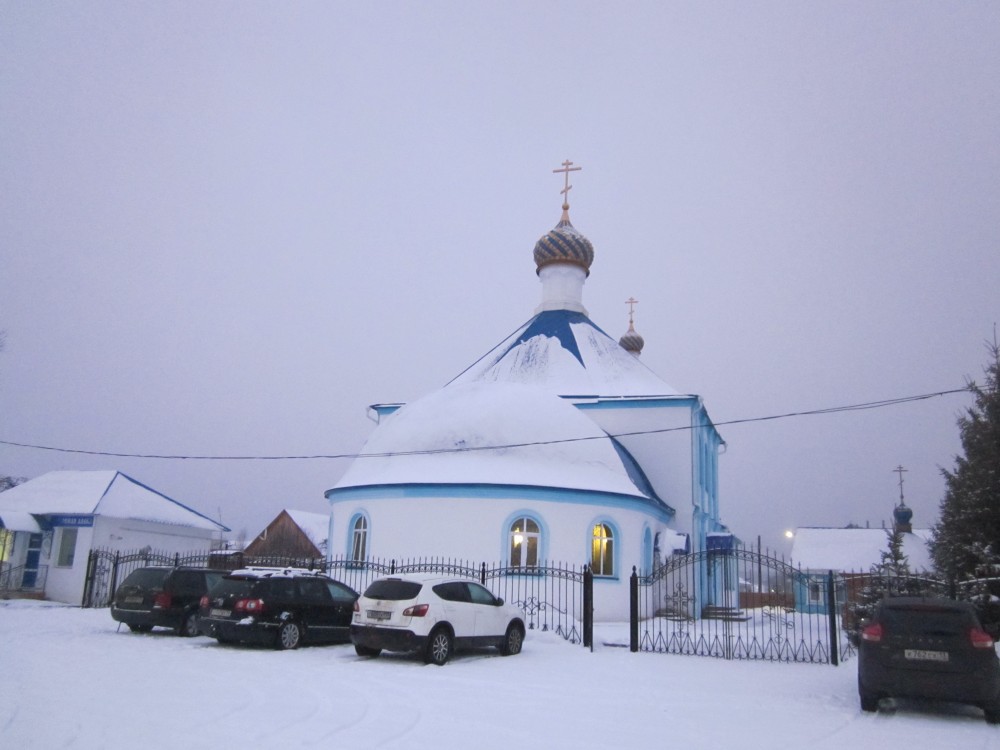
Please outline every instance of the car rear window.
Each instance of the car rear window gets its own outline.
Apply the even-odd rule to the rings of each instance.
[[[962,634],[975,624],[969,612],[955,609],[930,607],[914,608],[899,608],[885,607],[881,614],[881,619],[888,632],[907,635],[941,635]]]
[[[129,574],[125,579],[122,585],[135,586],[148,589],[151,588],[162,588],[164,582],[167,576],[170,572],[170,569],[154,568],[140,568]]]
[[[368,598],[397,601],[412,599],[416,597],[422,588],[422,584],[418,582],[395,579],[382,579],[374,582],[367,588],[364,595]]]
[[[240,597],[248,597],[252,595],[254,584],[257,583],[256,579],[236,578],[227,578],[222,578],[210,592],[210,596],[225,596],[230,595]]]

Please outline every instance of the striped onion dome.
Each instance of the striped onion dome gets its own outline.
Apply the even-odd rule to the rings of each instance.
[[[627,332],[620,338],[619,343],[624,349],[634,355],[638,356],[641,352],[644,345],[644,338],[636,332],[632,323],[630,320],[629,328]]]
[[[569,222],[568,207],[564,205],[561,219],[555,227],[539,239],[534,248],[534,258],[538,272],[547,265],[558,263],[567,263],[579,266],[589,275],[589,270],[594,258],[594,250],[591,242]]]

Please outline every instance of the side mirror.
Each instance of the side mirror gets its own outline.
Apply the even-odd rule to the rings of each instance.
[[[504,602],[503,598],[497,597],[495,602],[495,606],[501,606],[505,603]]]

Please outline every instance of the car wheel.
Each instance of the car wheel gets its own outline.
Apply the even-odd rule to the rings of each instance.
[[[1000,724],[1000,701],[994,702],[983,705],[985,720],[987,723],[993,725]]]
[[[859,694],[861,709],[865,712],[876,712],[878,709],[880,697],[875,693],[868,691],[863,688],[859,685]]]
[[[501,655],[506,656],[515,655],[521,652],[524,636],[523,628],[515,623],[511,623],[508,628],[500,648]]]
[[[285,621],[279,628],[277,633],[276,646],[279,650],[290,650],[298,648],[300,644],[302,636],[302,631],[300,625],[293,621]]]
[[[358,656],[369,657],[375,657],[379,656],[381,652],[380,648],[367,647],[360,644],[355,644],[355,651]]]
[[[151,632],[153,626],[146,624],[129,624],[128,626],[131,632],[140,633],[146,633]]]
[[[434,630],[431,634],[428,641],[424,658],[426,663],[442,666],[448,661],[452,651],[452,639],[450,634],[445,628],[441,627]]]
[[[184,616],[180,627],[177,632],[180,637],[193,637],[200,634],[196,612],[191,612]]]

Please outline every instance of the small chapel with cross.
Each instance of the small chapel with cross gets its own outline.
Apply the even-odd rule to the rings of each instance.
[[[628,299],[628,331],[616,341],[590,319],[582,295],[595,255],[593,243],[570,223],[570,174],[581,169],[568,160],[552,172],[563,175],[562,212],[557,225],[535,242],[532,258],[541,287],[540,302],[529,319],[436,390],[410,403],[379,403],[368,407],[376,426],[359,455],[326,496],[330,504],[329,554],[351,558],[443,556],[496,562],[529,570],[548,561],[587,562],[595,576],[594,602],[596,619],[627,619],[627,585],[632,568],[647,574],[675,555],[720,548],[734,541],[719,512],[718,458],[724,443],[699,395],[676,391],[640,360],[645,341],[634,329],[636,299]],[[483,331],[485,340],[497,340],[492,332]]]

